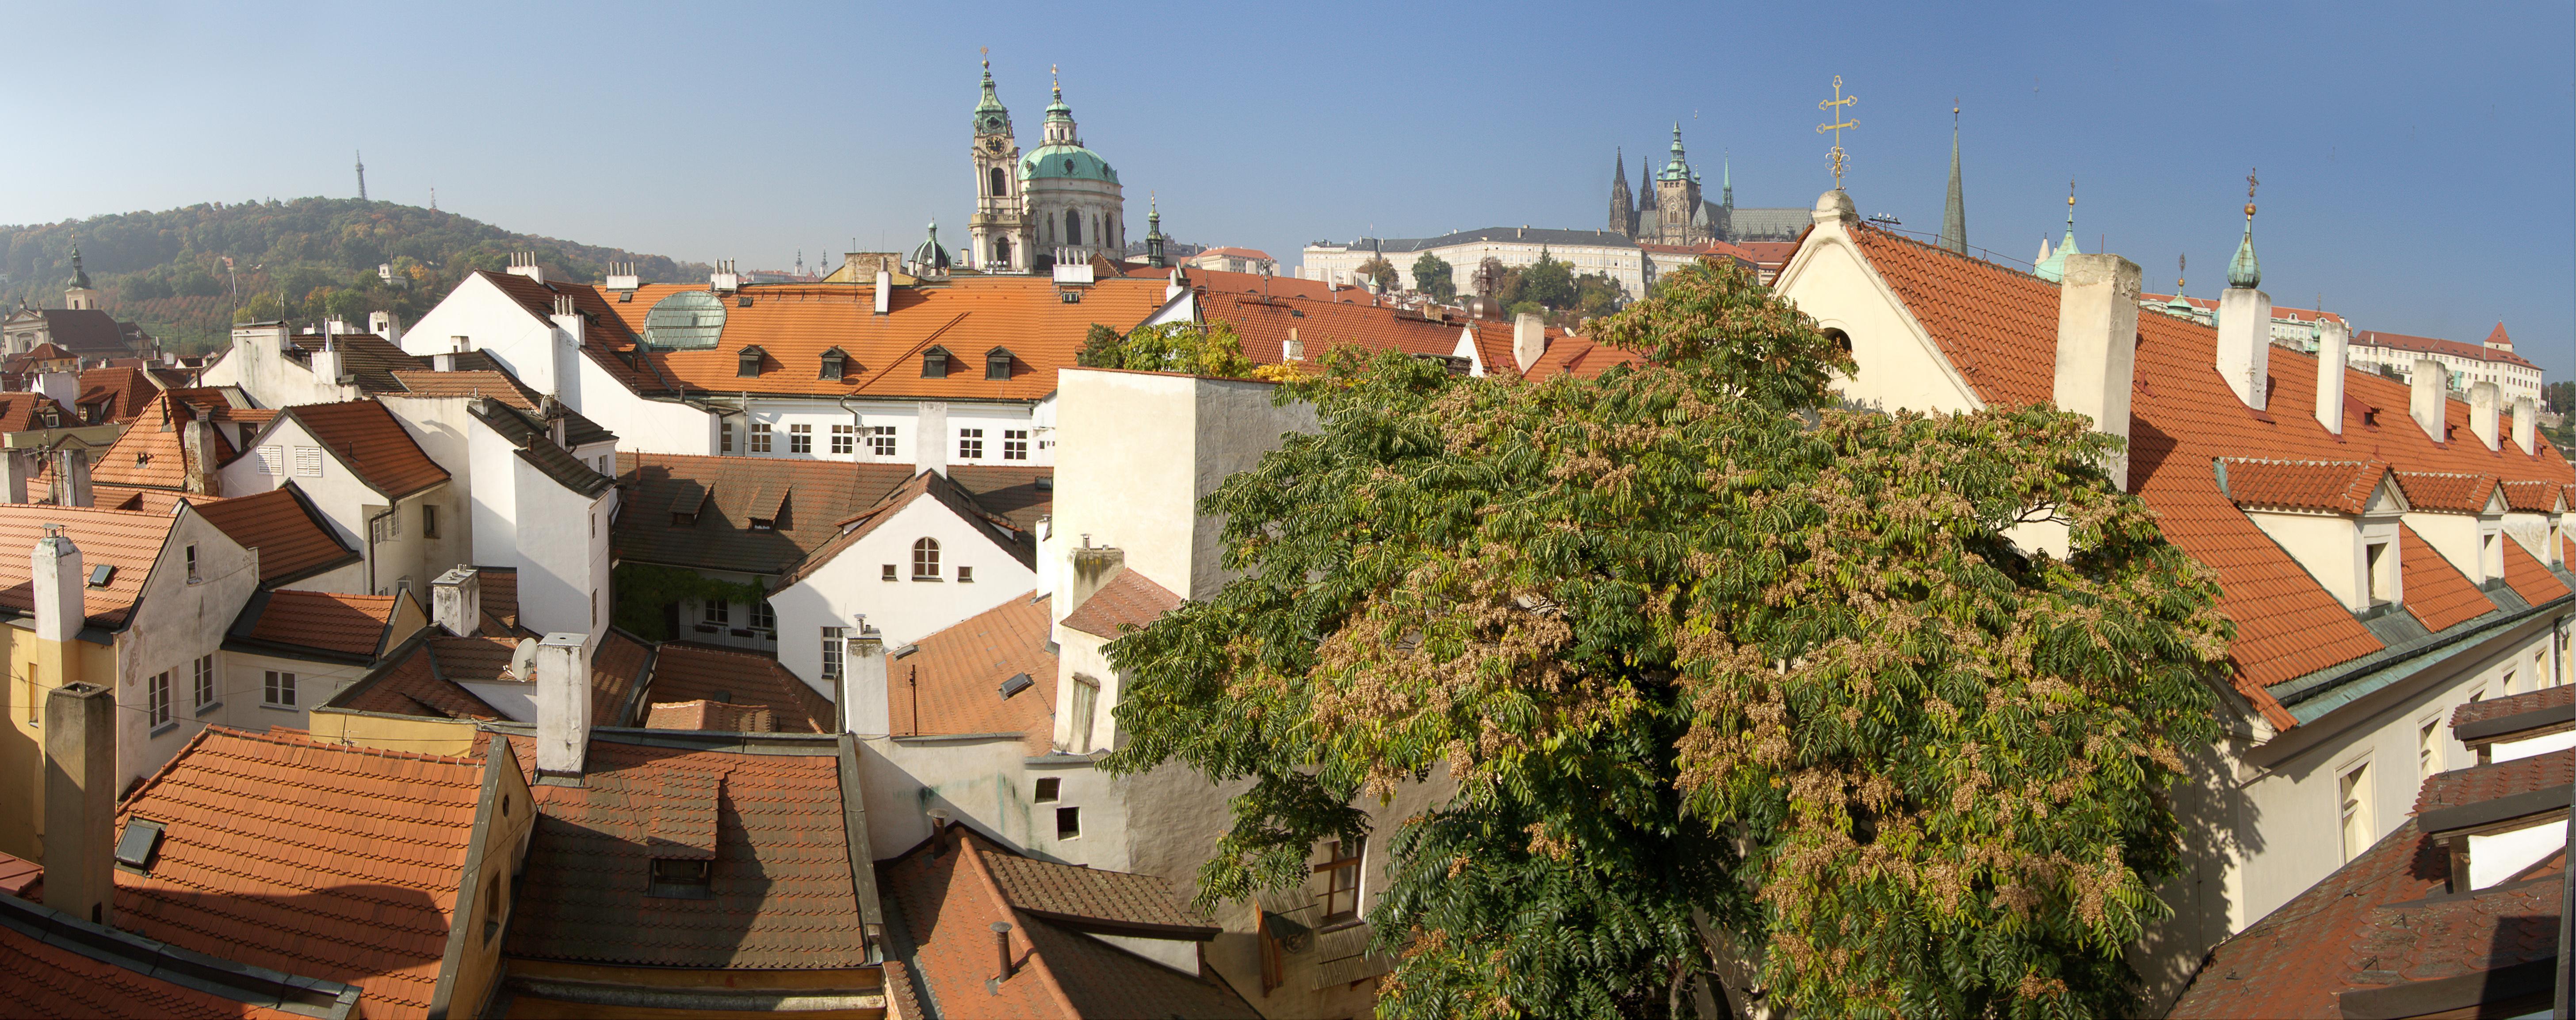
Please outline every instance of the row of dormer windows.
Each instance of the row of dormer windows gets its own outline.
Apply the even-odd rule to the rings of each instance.
[[[864,374],[864,367],[838,346],[821,353],[818,363],[818,379],[830,381],[849,381]],[[738,351],[737,377],[757,378],[781,365],[762,348],[753,344]],[[949,378],[957,356],[941,347],[933,346],[921,355],[921,378]],[[1013,377],[1016,359],[1007,348],[996,347],[985,353],[984,379],[1004,382]]]

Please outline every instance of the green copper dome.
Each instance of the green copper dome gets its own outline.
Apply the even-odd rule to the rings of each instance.
[[[1096,153],[1079,145],[1049,144],[1040,147],[1024,156],[1018,176],[1023,182],[1043,179],[1086,180],[1117,184],[1119,179],[1114,169]]]
[[[2261,276],[2251,237],[2252,204],[2247,205],[2247,220],[2240,246],[2230,261],[2227,276],[2231,288],[2251,289],[2259,286]]]

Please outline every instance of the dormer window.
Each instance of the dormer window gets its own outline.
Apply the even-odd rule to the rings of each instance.
[[[948,375],[950,354],[942,348],[934,347],[924,353],[922,359],[922,378],[944,378]]]
[[[2346,461],[2291,461],[2254,458],[2220,458],[2212,466],[2220,490],[2293,561],[2348,610],[2365,619],[2377,618],[2404,603],[2404,530],[2400,521],[2409,519],[2411,491],[2385,463]]]
[[[742,349],[739,354],[737,377],[757,377],[762,374],[765,352],[759,346],[750,346]]]
[[[821,355],[819,379],[837,381],[845,378],[846,354],[838,346],[826,351]]]
[[[986,380],[1008,380],[1011,376],[1011,367],[1013,359],[1011,352],[1004,348],[996,347],[986,354]]]
[[[711,894],[712,859],[657,858],[652,860],[648,896],[668,898],[708,898]]]

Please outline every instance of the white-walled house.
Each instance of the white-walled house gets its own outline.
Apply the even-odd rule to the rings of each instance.
[[[1025,598],[1036,582],[1034,538],[983,509],[962,486],[939,472],[923,470],[863,512],[840,522],[839,532],[777,581],[768,595],[781,639],[777,652],[780,663],[827,694],[841,674],[840,645],[858,628],[871,628],[894,646],[916,641],[1015,598]]]
[[[226,634],[219,662],[220,715],[199,712],[206,720],[256,732],[275,726],[310,729],[309,713],[364,676],[417,631],[429,625],[425,608],[413,592],[374,596],[292,590],[259,591],[247,601]]]
[[[382,335],[347,331],[336,319],[321,325],[320,332],[296,334],[286,322],[245,323],[233,327],[231,347],[219,353],[200,374],[200,385],[208,387],[237,387],[263,408],[351,401],[400,389],[391,372],[420,367],[419,361]],[[378,328],[391,329],[389,322],[379,321]]]
[[[377,400],[286,407],[252,439],[247,450],[217,471],[222,492],[245,495],[267,491],[292,481],[331,524],[342,542],[359,550],[366,566],[358,594],[391,595],[400,589],[417,591],[446,566],[467,561],[473,551],[457,522],[466,508],[451,483],[452,476],[423,450],[408,430]]]
[[[611,608],[612,532],[619,501],[613,478],[593,466],[614,463],[617,437],[576,416],[551,411],[512,389],[500,387],[483,396],[386,395],[381,402],[432,459],[448,467],[452,479],[445,493],[451,541],[463,547],[461,557],[423,565],[432,576],[458,564],[515,568],[521,625],[540,632],[591,632],[606,625]],[[499,373],[450,373],[488,376],[500,381]]]
[[[2236,632],[2222,743],[2178,796],[2191,868],[2160,892],[2178,916],[2149,934],[2138,960],[2154,1002],[2170,1002],[2210,946],[2264,917],[2405,822],[2420,781],[2468,754],[2440,725],[2459,704],[2569,680],[2568,635],[2576,623],[2576,576],[2565,572],[2562,493],[2576,478],[2563,456],[2536,440],[2530,403],[2506,415],[2490,382],[2465,402],[2446,398],[2440,371],[2418,372],[2412,386],[2349,365],[2346,326],[2328,320],[2313,355],[2272,344],[2270,299],[2253,285],[2228,288],[2216,323],[2139,307],[2139,268],[2113,255],[2071,255],[2061,283],[1953,253],[1860,223],[1847,196],[1831,191],[1817,203],[1813,227],[1779,276],[1775,288],[1853,354],[1858,369],[1835,387],[1853,407],[1951,412],[2041,403],[2083,413],[2130,444],[2110,473],[2158,513],[2167,538],[2217,573]],[[2063,528],[2016,532],[2026,548],[2064,552]],[[2250,226],[2239,259],[2252,260]]]

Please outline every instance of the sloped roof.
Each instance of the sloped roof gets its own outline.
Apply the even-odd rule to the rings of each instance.
[[[498,720],[509,716],[461,685],[466,682],[533,683],[533,678],[514,675],[509,670],[521,638],[509,635],[453,637],[436,627],[426,627],[388,655],[386,660],[332,699],[328,706],[358,711],[439,718]],[[593,726],[629,726],[642,676],[656,658],[655,647],[613,628],[600,636],[591,653],[592,720]]]
[[[358,551],[345,545],[291,478],[278,488],[253,495],[221,499],[192,499],[194,510],[241,545],[257,550],[262,585],[271,587],[290,583],[363,559]]]
[[[129,356],[135,353],[135,347],[126,336],[124,327],[107,312],[95,309],[23,309],[12,318],[31,315],[44,320],[50,342],[82,357]]]
[[[105,419],[124,421],[141,414],[146,404],[163,391],[139,369],[128,367],[102,367],[83,370],[78,380],[79,395],[74,402],[80,406],[102,405]]]
[[[57,523],[83,554],[84,570],[93,571],[103,565],[115,567],[108,584],[83,587],[88,624],[114,630],[124,627],[141,593],[142,583],[165,544],[174,519],[167,514],[28,504],[0,505],[0,548],[27,550],[44,535],[44,525]],[[15,615],[30,615],[33,605],[32,564],[26,555],[0,556],[0,609]]]
[[[294,420],[318,442],[326,446],[364,483],[390,498],[401,498],[448,480],[451,475],[427,455],[398,420],[377,401],[370,399],[337,403],[298,405],[282,409],[278,421]],[[273,433],[263,431],[263,440]],[[273,421],[270,430],[280,427]]]
[[[678,566],[759,574],[781,574],[840,533],[838,523],[868,507],[912,475],[910,464],[862,464],[836,461],[646,454],[619,452],[623,511],[617,517],[612,535],[619,559]],[[692,525],[673,525],[669,511],[682,489],[706,489],[710,497]],[[755,503],[775,505],[780,493],[793,493],[789,514],[771,531],[751,531],[749,523]]]
[[[1617,365],[1642,363],[1646,360],[1641,353],[1592,341],[1581,337],[1567,337],[1551,343],[1526,373],[1527,378],[1538,380],[1564,375],[1587,379],[1595,378]]]
[[[271,644],[307,647],[370,660],[392,643],[390,632],[398,601],[409,596],[380,596],[282,590],[261,593],[246,604],[232,631],[235,635]]]
[[[2509,587],[2527,603],[2537,607],[2572,594],[2564,581],[2523,547],[2520,541],[2507,536],[2499,539],[2504,561],[2504,577]]]
[[[1207,917],[1184,907],[1168,882],[1152,876],[1054,863],[994,852],[981,858],[1002,897],[1015,909],[1081,930],[1118,934],[1150,934],[1199,940],[1214,938],[1222,930]]]
[[[2537,755],[2440,772],[2423,781],[2414,808],[2415,815],[2422,816],[2444,809],[2495,801],[2507,797],[2576,782],[2576,749],[2564,749]]]
[[[2485,513],[2499,484],[2493,476],[2440,472],[2415,472],[2399,471],[2397,478],[2411,508],[2416,510],[2468,513]]]
[[[2514,511],[2547,513],[2558,512],[2563,504],[2564,484],[2547,481],[2513,481],[2502,483],[2508,508]]]
[[[894,729],[905,735],[1024,733],[1032,753],[1043,753],[1051,741],[1059,659],[1048,647],[1050,598],[1021,596],[916,641],[912,652],[888,662]],[[1000,686],[1015,675],[1028,675],[1033,685],[1005,699]]]
[[[2269,411],[2256,413],[2239,402],[2215,368],[2215,331],[2195,321],[2142,310],[2131,411],[2130,486],[2159,516],[2166,538],[2220,575],[2221,609],[2238,627],[2231,651],[2239,686],[2276,727],[2299,723],[2268,689],[2382,651],[2387,647],[2219,491],[2210,463],[2220,457],[2329,461],[2383,461],[2404,472],[2439,472],[2511,480],[2576,482],[2576,471],[2546,443],[2526,452],[2507,439],[2498,452],[2472,441],[2433,442],[2408,416],[2408,384],[2366,372],[2346,371],[2347,427],[2341,436],[2326,432],[2310,412],[2317,392],[2314,355],[2271,347]],[[1863,225],[1848,231],[1863,254],[1987,406],[2010,407],[2049,402],[2052,398],[2059,287],[2051,282]],[[2447,401],[2446,419],[2460,436],[2470,435],[2466,403]]]
[[[2477,344],[2379,331],[2364,330],[2354,334],[2349,341],[2355,346],[2381,347],[2426,354],[2436,354],[2476,361],[2499,362],[2537,369],[2536,365],[2509,350],[2502,350]]]
[[[1144,627],[1181,604],[1183,599],[1132,569],[1122,569],[1061,621],[1063,626],[1100,637],[1115,638],[1128,629]]]
[[[625,743],[618,734],[595,733],[587,752],[582,786],[536,786],[539,818],[525,869],[546,880],[523,882],[504,950],[512,957],[617,965],[784,970],[855,968],[869,964],[854,883],[835,742],[815,739],[812,754],[767,747],[771,754]],[[712,877],[707,898],[689,899],[646,896],[656,823],[674,813],[712,812]],[[509,742],[524,755],[531,752],[532,738],[514,735]]]
[[[586,497],[596,496],[614,484],[614,479],[601,474],[554,442],[543,420],[533,412],[521,410],[497,399],[486,398],[472,402],[468,412],[518,449],[516,455],[565,488]],[[599,430],[607,439],[615,438]],[[567,442],[572,439],[567,428]]]
[[[440,675],[431,652],[425,642],[413,644],[391,662],[347,688],[326,705],[356,711],[431,718],[494,721],[506,719],[506,715],[454,681]]]
[[[1511,353],[1514,326],[1509,320],[1429,319],[1419,312],[1395,308],[1305,299],[1201,292],[1198,296],[1201,318],[1231,324],[1248,358],[1257,364],[1281,364],[1291,329],[1310,362],[1336,346],[1351,345],[1370,351],[1393,350],[1415,355],[1454,356],[1462,337],[1469,338],[1489,374],[1508,377],[1520,374]],[[1562,329],[1547,329],[1550,342],[1565,338]]]
[[[699,699],[679,702],[656,702],[651,704],[643,727],[649,729],[666,729],[717,732],[776,732],[775,713],[768,707],[730,704],[726,702]]]
[[[46,396],[33,393],[0,394],[0,432],[15,432],[46,428],[42,414],[49,407],[54,409],[60,417],[56,420],[65,423],[77,422],[77,413]]]
[[[2255,458],[2232,457],[2219,459],[2224,466],[2225,491],[2238,505],[2249,508],[2278,508],[2331,511],[2347,514],[2361,514],[2389,470],[2384,463],[2352,461],[2284,461]]]
[[[2403,606],[2430,631],[2437,632],[2498,610],[2493,601],[2407,524],[2399,524]]]
[[[2576,725],[2576,684],[2561,684],[2512,695],[2490,698],[2457,706],[2449,720],[2456,737],[2466,743],[2481,743],[2499,739],[2514,739],[2514,734],[2527,730]]]
[[[0,989],[6,989],[11,1012],[40,1017],[148,1017],[181,1020],[307,1020],[308,1015],[243,1001],[265,989],[232,987],[234,998],[174,982],[157,975],[170,965],[169,951],[150,941],[109,929],[99,929],[38,905],[0,898]],[[214,960],[209,968],[189,968],[189,977],[200,980],[209,971],[244,977],[243,986],[280,974],[242,974],[238,963]]]
[[[437,371],[428,369],[398,370],[392,374],[403,386],[402,391],[393,395],[427,398],[456,397],[487,397],[522,412],[542,412],[545,398],[494,364],[488,368]],[[556,410],[566,421],[566,445],[576,448],[617,438],[613,433],[572,409],[558,404]],[[483,355],[481,360],[489,362],[489,355]]]
[[[164,825],[157,861],[147,874],[116,871],[115,917],[121,929],[243,963],[356,985],[365,993],[361,1011],[370,1018],[424,1016],[431,1005],[471,838],[485,762],[335,745],[209,726],[119,807],[119,825],[143,818]]]
[[[1220,978],[1187,975],[1085,933],[1072,925],[1146,917],[1186,917],[1174,907],[1159,909],[1149,900],[1160,880],[1102,870],[1045,866],[1049,871],[1020,867],[1008,851],[961,826],[947,826],[917,849],[879,866],[881,894],[896,903],[913,950],[903,966],[947,1015],[988,1015],[1036,1018],[1179,1016],[1255,1020],[1261,1015]],[[1009,923],[1014,973],[987,992],[986,981],[994,976],[993,923]],[[1069,912],[1030,910],[1031,903]],[[1011,875],[1014,886],[1003,885],[1002,874]],[[1209,929],[1194,926],[1187,938]]]
[[[339,354],[343,371],[353,377],[361,392],[369,396],[403,392],[405,387],[395,376],[395,371],[421,368],[423,359],[405,352],[398,346],[375,334],[357,333],[340,333],[327,338],[313,334],[296,334],[291,339],[296,349],[288,353],[309,365],[311,354],[323,348],[326,342]]]
[[[1004,524],[999,516],[985,511],[964,488],[938,471],[922,471],[904,482],[867,509],[840,521],[840,532],[819,546],[793,569],[780,576],[775,586],[782,588],[795,583],[863,539],[917,501],[930,500],[941,505],[1023,565],[1035,569],[1035,538]]]
[[[654,719],[664,718],[662,710],[675,703],[703,701],[744,710],[766,711],[771,732],[828,733],[835,716],[833,703],[778,663],[774,656],[691,643],[665,642],[660,645],[646,689]],[[666,724],[648,720],[647,728],[722,729],[706,723],[723,721],[713,711],[698,713],[696,725]]]
[[[210,472],[237,454],[221,428],[209,428],[215,464],[195,465],[184,441],[186,426],[200,417],[196,409],[168,394],[156,394],[111,444],[95,457],[91,470],[93,483],[177,490],[184,489],[191,469]]]

